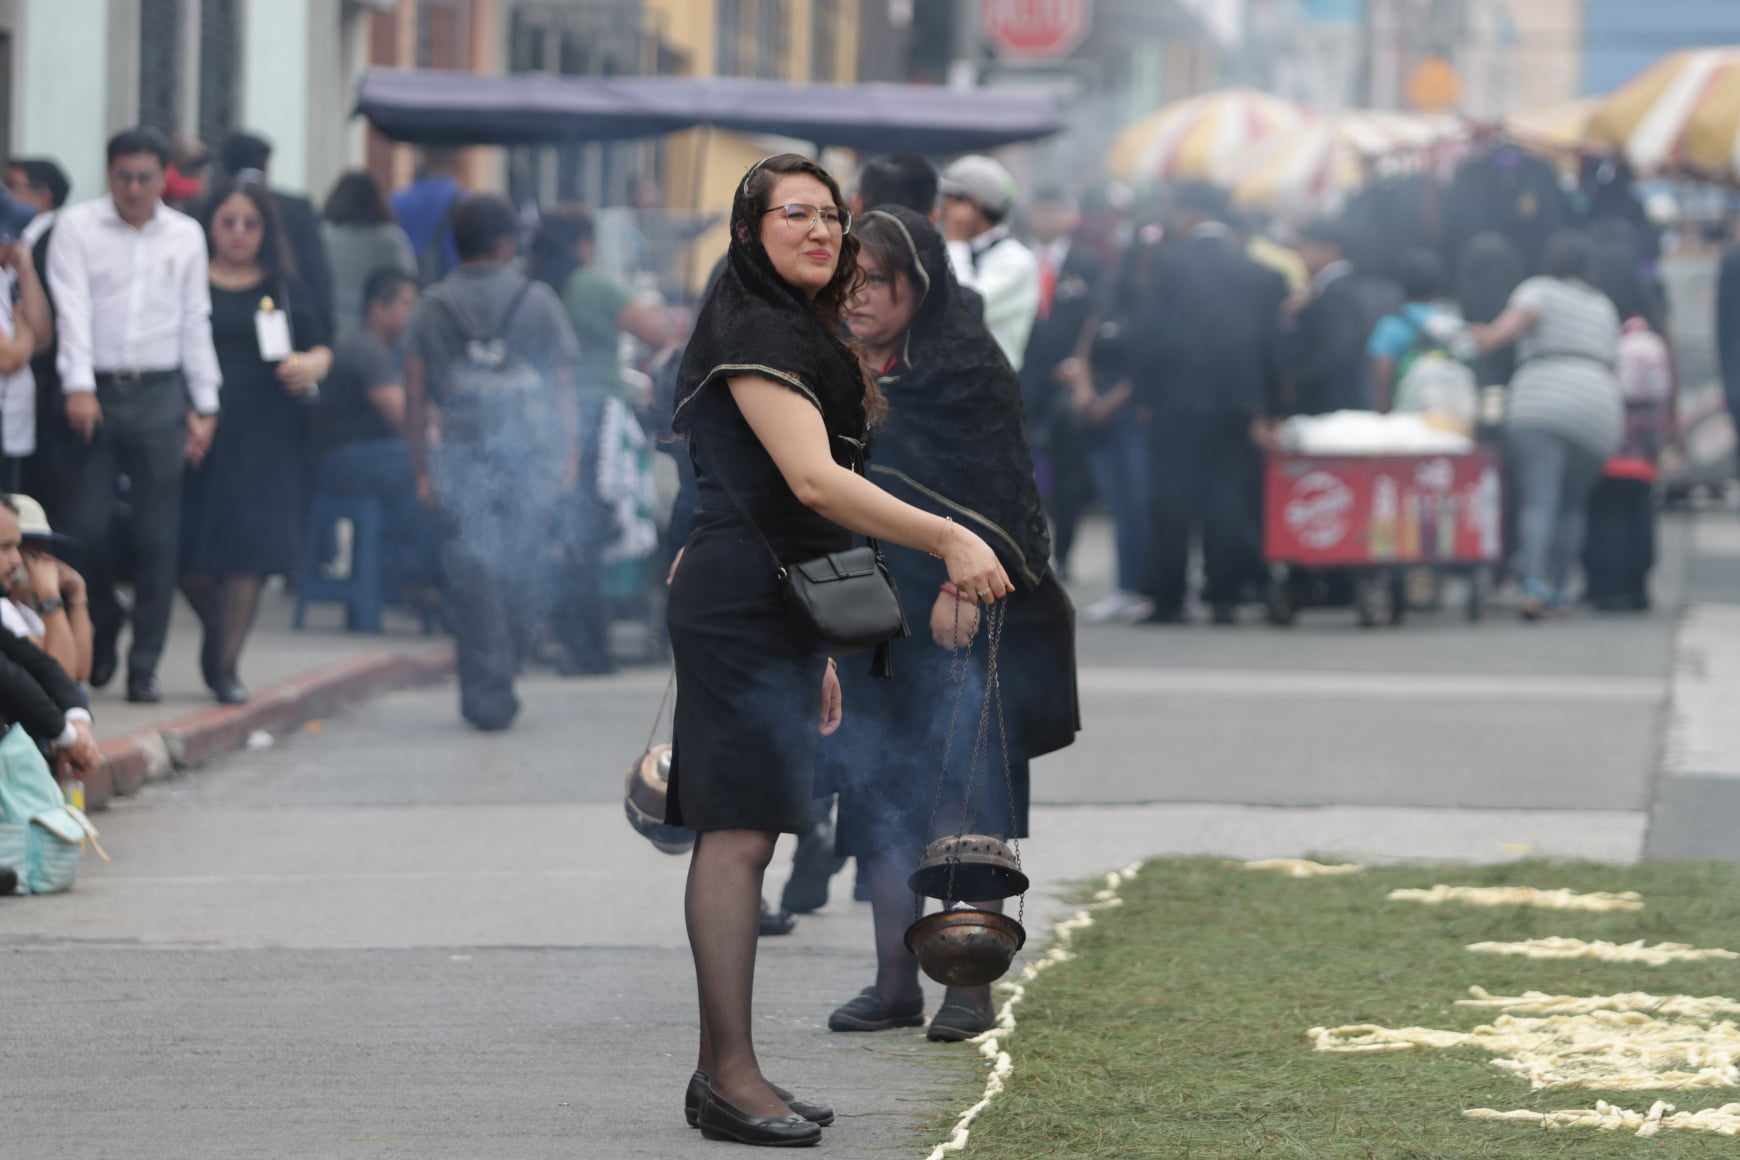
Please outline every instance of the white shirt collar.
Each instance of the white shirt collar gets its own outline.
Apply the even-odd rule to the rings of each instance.
[[[99,202],[99,217],[106,224],[116,224],[131,228],[138,228],[142,231],[149,229],[163,220],[165,207],[160,199],[154,205],[152,215],[142,227],[133,227],[122,218],[114,202],[112,195],[105,195]]]

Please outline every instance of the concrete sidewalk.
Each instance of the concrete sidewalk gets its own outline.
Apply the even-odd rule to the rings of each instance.
[[[87,806],[93,810],[104,810],[113,796],[134,794],[143,783],[241,748],[256,731],[276,733],[292,729],[377,693],[439,679],[452,671],[452,648],[440,637],[422,635],[414,617],[390,612],[382,634],[354,634],[344,631],[342,610],[335,607],[310,608],[303,632],[289,627],[294,600],[280,588],[267,592],[241,664],[243,675],[255,695],[246,706],[217,706],[198,673],[199,624],[189,609],[179,602],[159,674],[163,703],[150,706],[128,704],[120,674],[104,689],[93,691],[93,711],[107,764],[86,782]]]

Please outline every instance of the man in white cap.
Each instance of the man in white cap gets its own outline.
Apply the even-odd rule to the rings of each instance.
[[[1012,235],[1007,221],[1016,206],[1018,190],[1013,176],[999,163],[988,156],[970,155],[956,160],[942,174],[940,186],[943,202],[941,224],[956,277],[983,297],[986,326],[1018,372],[1042,297],[1039,265],[1033,253]]]

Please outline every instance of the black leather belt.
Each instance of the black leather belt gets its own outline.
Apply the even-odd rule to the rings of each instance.
[[[94,374],[95,383],[102,384],[127,385],[140,383],[149,380],[172,376],[178,373],[177,368],[159,369],[147,369],[129,368],[125,369],[98,371]]]

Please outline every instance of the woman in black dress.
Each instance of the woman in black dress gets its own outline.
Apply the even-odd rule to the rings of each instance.
[[[668,822],[697,830],[684,906],[700,996],[700,1060],[686,1092],[686,1111],[710,1137],[781,1146],[815,1143],[832,1109],[798,1102],[763,1078],[753,1049],[750,1015],[762,880],[778,835],[806,829],[819,736],[835,731],[843,715],[838,682],[826,644],[789,615],[768,546],[784,565],[851,547],[854,532],[936,554],[959,589],[984,602],[1002,598],[1012,588],[992,549],[965,527],[898,501],[852,470],[882,400],[852,352],[839,337],[842,308],[857,278],[856,250],[838,185],[814,162],[788,153],[752,166],[734,197],[728,261],[701,312],[680,373],[673,428],[688,439],[697,479],[697,514],[670,591],[669,620],[678,684]]]
[[[922,1024],[924,1005],[917,962],[903,941],[915,904],[906,882],[928,842],[959,830],[1014,839],[1027,834],[1029,760],[1071,744],[1079,728],[1074,667],[1073,607],[1050,569],[1050,536],[1023,428],[1020,381],[952,273],[942,237],[925,217],[903,207],[887,207],[866,213],[856,227],[863,284],[848,306],[847,321],[889,402],[889,417],[874,437],[869,476],[902,500],[983,531],[1018,589],[1006,605],[999,660],[1010,760],[1007,780],[996,734],[975,779],[966,776],[986,681],[986,648],[971,654],[961,690],[953,674],[954,651],[968,644],[978,627],[978,608],[957,598],[940,564],[918,552],[895,548],[887,555],[909,623],[930,628],[892,646],[897,681],[877,683],[849,670],[840,679],[854,713],[823,749],[823,773],[840,789],[836,853],[857,857],[871,888],[878,967],[875,984],[834,1012],[828,1024],[835,1031],[874,1031]],[[930,1039],[959,1041],[988,1030],[994,1019],[990,987],[950,989],[930,1024]],[[957,699],[963,705],[955,738],[947,736]]]
[[[328,336],[308,295],[296,278],[268,190],[260,183],[242,181],[214,190],[201,215],[208,236],[213,338],[223,378],[222,413],[216,436],[204,458],[192,465],[184,481],[181,521],[181,588],[202,624],[201,671],[219,703],[238,704],[250,696],[238,676],[239,661],[266,576],[289,573],[295,567],[303,508],[309,422],[318,384],[331,366]],[[285,358],[269,348],[263,358],[258,318],[287,311],[292,352]]]

